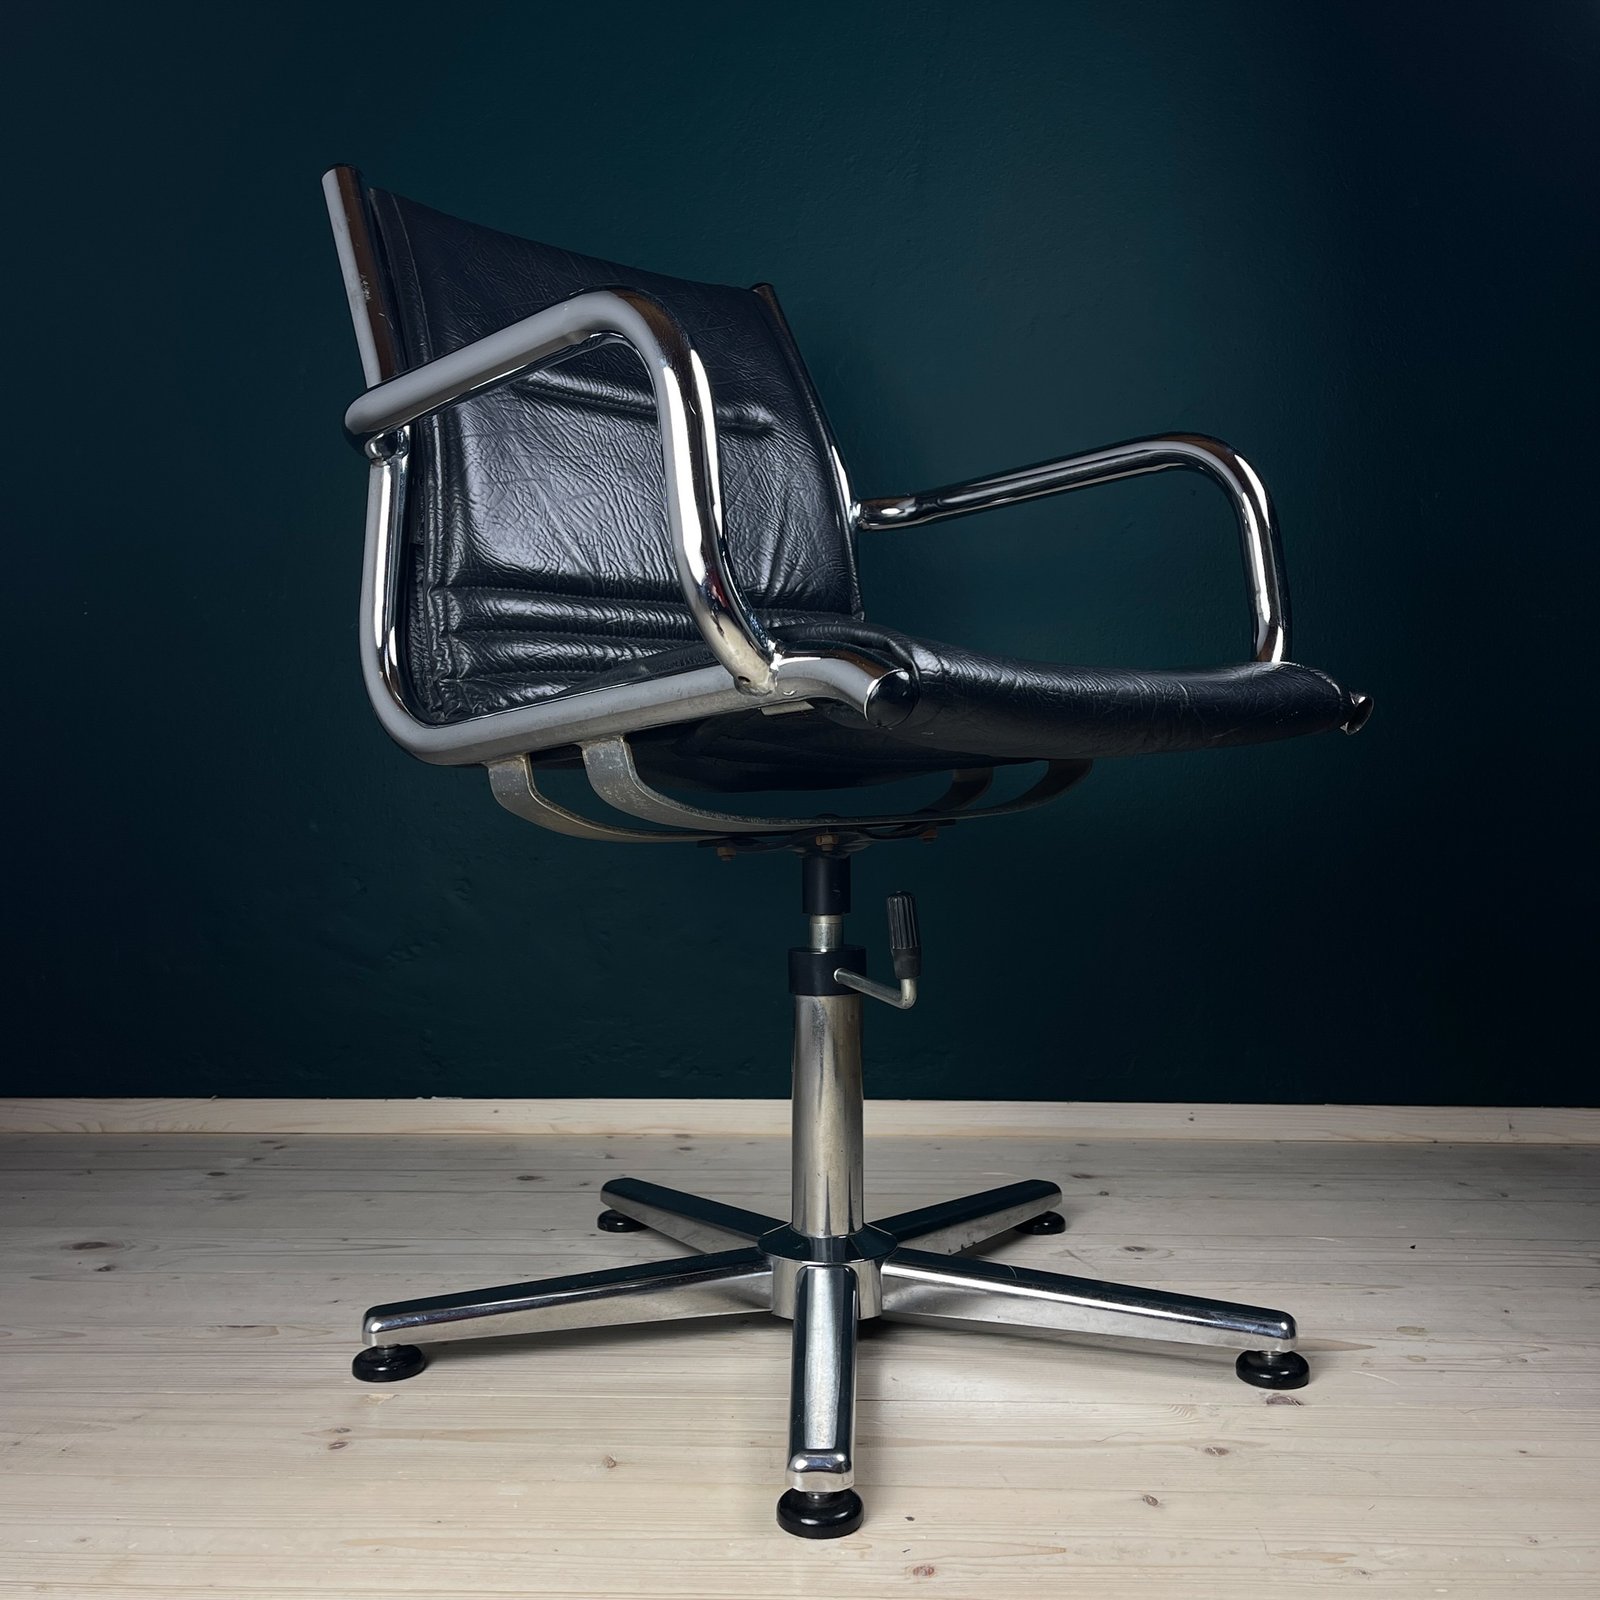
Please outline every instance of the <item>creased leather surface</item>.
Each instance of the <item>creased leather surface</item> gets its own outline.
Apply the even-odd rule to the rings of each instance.
[[[581,290],[622,283],[655,294],[681,318],[704,358],[716,405],[727,529],[736,577],[769,627],[788,649],[845,645],[905,668],[917,691],[909,716],[885,732],[834,706],[769,718],[758,711],[636,736],[640,770],[657,780],[720,790],[844,787],[953,767],[1198,750],[1267,742],[1336,728],[1352,714],[1354,698],[1321,673],[1292,663],[1158,671],[1086,668],[1008,659],[917,638],[861,620],[851,528],[829,465],[815,394],[763,302],[749,291],[671,279],[484,230],[392,195],[372,195],[408,362],[425,361]],[[521,706],[608,677],[647,674],[710,663],[681,599],[667,545],[653,400],[634,356],[612,346],[454,408],[417,431],[413,444],[406,655],[419,702],[440,722]]]
[[[414,432],[409,535],[414,556],[406,646],[417,702],[433,720],[451,721],[513,706],[549,693],[572,672],[603,672],[647,648],[697,638],[683,609],[664,615],[681,594],[668,544],[656,410],[644,369],[630,350],[610,345],[454,407]],[[622,284],[655,295],[679,317],[703,358],[715,402],[726,531],[738,580],[752,605],[848,615],[859,611],[852,535],[819,426],[815,400],[765,304],[750,290],[688,282],[517,239],[376,190],[370,195],[408,364],[419,364],[584,290]]]
[[[909,716],[892,730],[897,743],[976,751],[1011,759],[1097,757],[1178,752],[1264,743],[1338,728],[1355,710],[1354,698],[1321,672],[1293,663],[1248,663],[1216,667],[1149,670],[1069,666],[984,654],[845,619],[816,618],[799,630],[811,643],[852,645],[907,665],[916,679],[917,701]]]
[[[928,771],[1041,759],[1090,759],[1203,750],[1265,743],[1337,728],[1354,710],[1353,698],[1324,674],[1291,662],[1156,671],[1082,668],[987,655],[854,622],[815,618],[776,629],[786,646],[849,645],[911,669],[917,684],[917,702],[906,719],[889,731],[870,728],[842,707],[769,718],[758,713],[635,736],[641,770],[665,782],[725,789],[843,787]],[[699,657],[695,652],[671,658],[679,669]]]

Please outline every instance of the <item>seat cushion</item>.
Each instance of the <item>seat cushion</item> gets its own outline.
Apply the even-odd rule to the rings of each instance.
[[[852,787],[928,772],[1039,760],[1076,760],[1225,748],[1270,742],[1360,724],[1366,703],[1317,670],[1291,663],[1149,670],[1074,667],[985,654],[854,621],[790,615],[769,621],[786,650],[845,645],[907,670],[915,689],[906,715],[892,728],[871,727],[844,707],[829,705],[772,715],[756,709],[712,720],[643,732],[632,739],[641,773],[657,782],[721,792]],[[637,662],[591,684],[709,665],[709,654],[694,646]]]
[[[907,717],[891,731],[899,744],[977,751],[1003,760],[1093,758],[1191,751],[1265,743],[1339,728],[1363,718],[1365,702],[1319,671],[1293,663],[1243,663],[1216,667],[1163,669],[1097,668],[1037,662],[977,652],[854,622],[816,618],[804,630],[815,643],[836,642],[888,654],[911,671],[917,694]]]

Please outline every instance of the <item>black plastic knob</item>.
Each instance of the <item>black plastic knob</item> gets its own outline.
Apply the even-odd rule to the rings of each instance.
[[[901,980],[918,978],[921,973],[921,946],[914,898],[911,893],[902,891],[890,895],[887,902],[890,947],[895,978]]]

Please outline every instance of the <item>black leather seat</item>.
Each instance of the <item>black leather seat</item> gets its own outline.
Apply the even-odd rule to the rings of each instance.
[[[635,757],[644,776],[710,790],[840,788],[929,771],[1041,759],[1076,760],[1246,745],[1360,725],[1368,705],[1319,671],[1289,662],[1257,661],[1208,669],[1148,671],[1022,661],[941,644],[866,619],[856,576],[855,525],[821,408],[770,293],[679,280],[511,237],[381,191],[368,192],[402,363],[413,368],[583,291],[623,284],[654,296],[680,320],[702,356],[714,401],[725,528],[734,574],[756,614],[784,647],[842,646],[905,669],[911,690],[872,725],[844,706],[824,705],[775,718],[758,709],[634,734]],[[663,504],[663,473],[654,395],[633,351],[602,347],[457,403],[412,428],[403,656],[418,717],[440,725],[521,707],[580,689],[710,662],[672,567]],[[535,766],[571,761],[570,750],[535,752]]]

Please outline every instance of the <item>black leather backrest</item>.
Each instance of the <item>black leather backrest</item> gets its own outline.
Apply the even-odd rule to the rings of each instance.
[[[632,351],[610,345],[461,404],[413,430],[408,534],[411,548],[405,653],[419,709],[441,722],[520,705],[697,638],[681,597],[667,539],[659,439],[649,382]],[[703,359],[715,403],[725,519],[734,575],[755,609],[777,620],[790,613],[858,614],[854,545],[815,396],[785,331],[760,297],[750,290],[680,280],[545,246],[458,220],[395,195],[371,190],[368,197],[405,362],[415,366],[586,289],[623,285],[653,294],[682,321]]]

